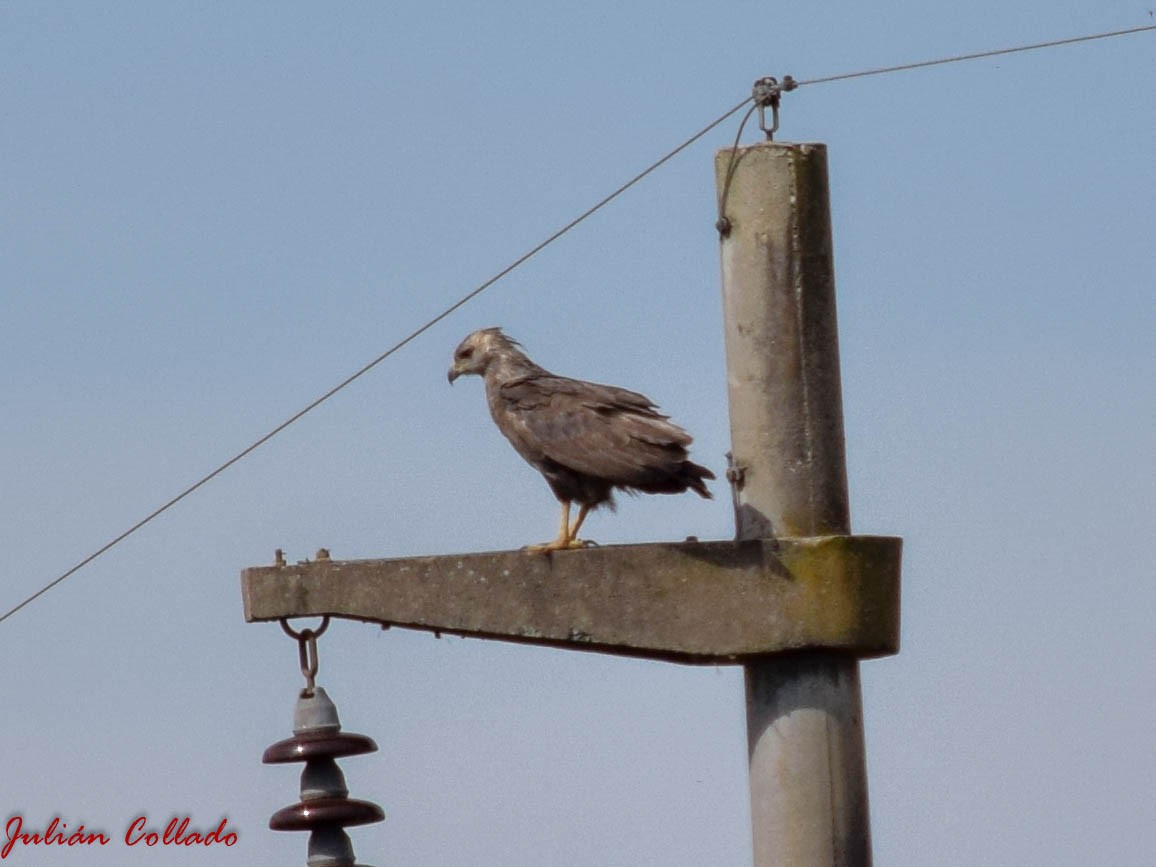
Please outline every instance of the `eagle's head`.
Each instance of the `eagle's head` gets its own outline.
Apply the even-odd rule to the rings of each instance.
[[[468,374],[485,375],[487,368],[494,359],[517,351],[518,343],[506,336],[499,327],[490,327],[473,332],[460,343],[454,352],[453,363],[448,372],[448,381],[452,384],[459,376]]]

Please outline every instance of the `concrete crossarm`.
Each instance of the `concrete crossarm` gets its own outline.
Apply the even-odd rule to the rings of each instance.
[[[597,547],[548,555],[509,551],[392,559],[338,561],[327,559],[245,569],[241,577],[246,621],[329,615],[427,631],[690,663],[734,662],[766,654],[823,649],[863,658],[898,652],[901,539],[875,536],[826,536],[775,540],[660,543]]]

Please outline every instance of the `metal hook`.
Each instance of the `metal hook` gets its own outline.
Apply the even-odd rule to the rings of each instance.
[[[315,680],[319,665],[315,633],[309,629],[304,629],[299,644],[299,660],[302,673],[306,681],[306,686],[301,695],[311,696],[315,693]]]
[[[329,626],[330,618],[326,615],[318,629],[306,628],[298,632],[290,627],[287,619],[281,619],[280,624],[284,632],[298,642],[300,670],[307,684],[300,695],[304,696],[312,696],[316,688],[315,681],[319,666],[319,662],[316,639],[322,635]]]
[[[289,625],[288,618],[281,618],[279,622],[283,631],[290,637],[299,641],[306,631],[312,632],[315,638],[324,634],[328,627],[330,622],[330,615],[323,615],[320,626],[315,630],[303,630],[300,632],[295,631]]]

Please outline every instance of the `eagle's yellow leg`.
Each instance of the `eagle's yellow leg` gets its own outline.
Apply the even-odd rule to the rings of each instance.
[[[580,508],[577,518],[568,534],[569,547],[581,547],[585,544],[577,538],[579,530],[588,514],[591,508],[587,505],[583,504]]]
[[[577,533],[589,510],[588,506],[582,505],[572,529],[570,523],[571,501],[562,501],[562,507],[559,531],[557,538],[549,542],[526,546],[525,550],[536,553],[548,553],[553,551],[584,547],[584,543],[576,539]]]

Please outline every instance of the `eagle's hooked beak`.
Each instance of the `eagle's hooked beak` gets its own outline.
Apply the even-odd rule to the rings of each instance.
[[[454,382],[461,374],[456,365],[453,365],[449,370],[447,376],[448,381],[451,386]]]

